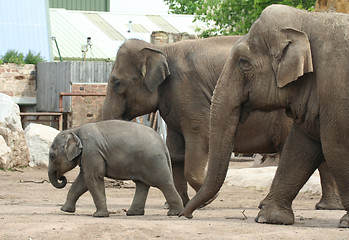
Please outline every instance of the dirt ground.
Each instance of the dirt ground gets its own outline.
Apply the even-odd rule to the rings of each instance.
[[[161,192],[157,189],[151,187],[146,206],[145,216],[127,217],[125,211],[130,206],[134,193],[133,182],[125,182],[123,188],[117,188],[112,181],[106,179],[107,185],[106,191],[108,208],[111,213],[109,218],[93,218],[92,215],[95,210],[91,195],[86,192],[77,203],[77,211],[73,214],[61,212],[60,207],[64,202],[71,183],[77,175],[78,167],[66,175],[69,182],[65,189],[56,189],[48,182],[47,168],[26,168],[15,171],[0,171],[0,239],[19,239],[23,240],[50,239],[133,239],[287,239],[349,239],[349,229],[337,229],[338,220],[344,215],[344,211],[325,211],[313,210],[315,205],[320,198],[320,194],[300,193],[294,202],[293,207],[296,218],[295,224],[291,226],[260,224],[255,223],[254,219],[258,212],[257,206],[267,193],[269,189],[261,190],[236,186],[223,186],[217,199],[207,207],[194,212],[194,219],[189,219],[166,216],[167,209],[162,208],[165,200]],[[232,162],[229,168],[237,168],[250,167],[252,162]],[[195,194],[191,190],[191,195]]]

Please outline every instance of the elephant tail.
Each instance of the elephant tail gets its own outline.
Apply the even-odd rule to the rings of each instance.
[[[164,143],[164,148],[167,161],[167,163],[169,167],[171,173],[172,175],[172,167],[170,154],[168,149],[166,145]]]

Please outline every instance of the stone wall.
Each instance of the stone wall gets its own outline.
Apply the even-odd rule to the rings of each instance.
[[[101,121],[102,109],[104,102],[105,96],[72,96],[71,101],[72,113],[69,119],[69,127],[76,127],[86,123]],[[106,93],[107,83],[72,83],[72,92],[77,93]]]
[[[347,0],[317,0],[316,3],[315,7],[315,11],[326,12],[334,12],[345,13],[349,13],[349,1]]]
[[[151,35],[151,40],[150,42],[154,44],[163,43],[171,43],[183,40],[190,39],[194,39],[198,37],[195,35],[190,35],[187,33],[172,33],[161,31],[153,31]]]
[[[12,97],[14,101],[18,104],[36,104],[36,65],[32,64],[19,65],[11,63],[0,64],[0,92],[8,95]]]

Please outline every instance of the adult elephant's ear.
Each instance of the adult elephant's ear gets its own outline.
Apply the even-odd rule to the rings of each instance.
[[[82,145],[80,138],[75,134],[73,132],[68,134],[66,140],[65,147],[64,147],[67,158],[70,161],[74,160],[75,158],[81,154],[83,148]]]
[[[285,28],[280,30],[281,32],[281,36],[279,36],[279,44],[277,44],[279,48],[278,55],[274,60],[273,65],[274,71],[276,74],[276,79],[278,87],[282,88],[289,83],[296,80],[301,76],[302,76],[306,73],[313,72],[313,67],[310,43],[307,36],[304,32],[291,28]]]
[[[143,62],[141,70],[144,77],[144,83],[148,90],[151,92],[155,91],[160,84],[170,75],[170,71],[168,65],[168,64],[165,53],[160,50],[152,48],[144,48],[140,51],[145,58],[145,62]]]

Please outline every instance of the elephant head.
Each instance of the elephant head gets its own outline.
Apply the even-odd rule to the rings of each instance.
[[[158,106],[159,97],[158,87],[170,74],[166,54],[162,51],[151,46],[151,44],[138,40],[127,40],[118,51],[113,69],[108,80],[107,94],[103,108],[103,119],[117,119],[130,120],[138,116],[155,111]]]
[[[49,179],[52,185],[57,188],[64,188],[67,182],[66,177],[62,175],[77,166],[80,157],[82,152],[82,144],[80,139],[77,135],[70,131],[63,131],[57,135],[52,144],[49,151],[49,162],[48,173]]]
[[[301,14],[297,15],[300,10],[278,5],[273,5],[265,9],[258,20],[253,24],[247,35],[241,38],[233,47],[215,88],[210,111],[209,158],[207,175],[203,186],[193,199],[186,205],[185,210],[180,214],[189,218],[192,217],[192,212],[217,194],[225,179],[232,150],[234,146],[236,132],[238,124],[246,119],[249,112],[255,109],[269,111],[287,107],[298,89],[296,84],[304,79],[303,75],[313,71],[312,58],[309,40],[306,33],[300,30],[302,26]]]

